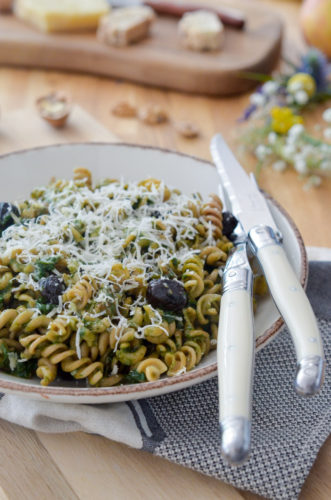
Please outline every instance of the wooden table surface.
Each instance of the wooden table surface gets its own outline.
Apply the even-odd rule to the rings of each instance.
[[[125,500],[131,497],[148,500],[165,499],[178,500],[189,496],[195,499],[258,499],[257,495],[240,491],[224,483],[152,456],[109,441],[100,437],[79,433],[67,435],[52,435],[33,432],[0,420],[0,500],[25,499],[114,499]],[[181,151],[209,159],[209,141],[214,132],[221,131],[229,141],[233,141],[237,118],[248,103],[248,96],[242,96],[224,99],[207,98],[163,91],[98,77],[32,70],[0,68],[0,104],[3,117],[11,110],[33,106],[36,97],[53,89],[65,90],[71,93],[75,102],[79,104],[122,140],[142,144],[156,145]],[[267,169],[261,176],[261,186],[272,194],[292,215],[303,235],[306,244],[317,246],[331,246],[329,215],[331,210],[331,180],[327,180],[317,189],[304,191],[301,183],[294,172],[278,173]],[[111,115],[110,108],[121,99],[130,100],[140,106],[150,103],[157,103],[166,108],[173,120],[187,119],[200,125],[203,136],[193,141],[178,137],[171,124],[150,127],[135,120],[121,120]],[[331,464],[331,439],[322,448],[300,495],[301,500],[325,500],[331,498],[331,481],[329,472]],[[283,17],[287,29],[284,50],[286,54],[295,54],[302,46],[297,25],[298,2],[275,1],[266,3]]]

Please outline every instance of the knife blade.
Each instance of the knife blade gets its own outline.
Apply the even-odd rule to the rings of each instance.
[[[229,197],[234,215],[238,218],[248,236],[248,241],[264,272],[271,294],[276,305],[287,325],[295,347],[297,359],[297,368],[295,386],[298,393],[302,395],[313,395],[319,390],[323,382],[324,374],[324,356],[322,342],[316,319],[308,299],[284,252],[281,242],[280,234],[266,202],[256,183],[249,178],[232,153],[222,136],[218,134],[211,141],[211,151],[215,164],[223,179],[223,186]]]
[[[162,15],[168,15],[180,18],[184,13],[191,12],[198,10],[207,10],[216,14],[223,23],[225,25],[237,29],[243,29],[245,25],[246,21],[244,13],[238,9],[230,7],[213,7],[202,4],[194,4],[157,0],[108,0],[108,2],[112,7],[117,8],[132,6],[146,5],[154,9],[155,12]]]

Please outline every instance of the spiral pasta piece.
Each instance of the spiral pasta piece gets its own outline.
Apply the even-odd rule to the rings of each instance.
[[[85,185],[89,187],[93,186],[92,185],[92,177],[91,172],[87,169],[82,167],[78,167],[74,169],[74,181],[79,185]]]
[[[144,329],[144,338],[149,342],[153,344],[159,344],[166,341],[170,336],[174,334],[176,330],[176,326],[175,322],[169,323],[164,321],[159,325],[146,326]]]
[[[91,298],[93,293],[93,288],[88,278],[86,277],[79,281],[63,295],[63,300],[66,302],[70,302],[76,305],[77,309],[80,310],[84,309],[88,302]]]
[[[164,358],[165,364],[166,364],[168,368],[167,375],[169,376],[173,376],[177,375],[185,370],[186,370],[186,358],[185,353],[180,350],[181,351],[177,351],[174,353],[167,353]]]
[[[103,363],[99,362],[93,362],[88,358],[75,359],[74,357],[69,357],[61,363],[62,370],[66,372],[70,372],[72,376],[76,379],[80,379],[87,378],[90,385],[95,386],[103,377]]]
[[[226,262],[227,258],[227,253],[222,250],[216,246],[206,246],[200,253],[200,258],[206,259],[205,260],[208,265],[216,265],[220,263],[221,262]]]
[[[9,327],[10,336],[15,336],[19,333],[30,333],[36,330],[41,329],[48,326],[50,319],[46,316],[42,315],[38,315],[34,309],[26,309],[23,307],[20,309],[7,309],[0,313],[0,330],[5,327]]]
[[[159,190],[161,189],[162,183],[159,179],[149,178],[142,181],[137,184],[140,186],[144,186],[148,191],[152,191],[153,188]],[[163,201],[167,201],[170,197],[171,194],[169,189],[167,186],[163,185]]]
[[[2,291],[6,289],[10,284],[12,280],[13,276],[13,274],[8,266],[6,266],[0,265],[0,291]]]
[[[19,339],[20,344],[25,348],[24,353],[23,351],[22,357],[28,359],[39,354],[40,354],[42,347],[44,347],[46,343],[50,343],[45,335],[32,334]]]
[[[221,292],[222,286],[220,282],[220,277],[219,270],[215,269],[210,273],[209,274],[206,270],[205,272],[204,281],[205,289],[205,293],[220,294]]]
[[[40,382],[42,386],[46,386],[48,385],[56,379],[57,373],[57,366],[53,364],[48,360],[44,358],[40,358],[38,361],[38,367],[36,371],[36,375],[41,379],[41,382]]]
[[[219,306],[221,298],[220,294],[215,294],[207,293],[202,296],[198,299],[197,306],[197,318],[200,324],[204,325],[208,324],[209,320],[206,316],[218,316],[219,312]]]
[[[51,321],[48,326],[48,330],[46,332],[46,336],[49,341],[54,342],[62,342],[66,340],[70,337],[72,330],[72,322],[70,323],[68,319],[64,316],[58,316],[55,320]]]
[[[159,379],[161,375],[167,371],[167,366],[164,362],[159,359],[155,358],[147,358],[139,363],[137,367],[137,373],[144,373],[147,381],[154,381]]]
[[[41,357],[48,359],[50,363],[55,364],[53,365],[59,364],[66,359],[70,358],[76,355],[76,350],[68,348],[68,345],[61,343],[57,343],[55,344],[50,344],[45,347],[41,350]]]
[[[189,341],[191,346],[192,346],[196,344],[196,349],[200,348],[202,356],[207,355],[210,350],[210,346],[211,344],[210,339],[210,335],[206,331],[199,329],[195,329],[197,330],[191,330],[186,336],[188,340],[185,343],[187,344]]]
[[[223,219],[222,215],[223,205],[221,199],[215,194],[210,195],[210,199],[207,203],[203,205],[201,211],[201,215],[207,224],[211,224],[213,229],[213,233],[214,237],[218,239],[222,237],[223,223]]]
[[[110,387],[119,384],[123,379],[123,375],[119,374],[115,374],[117,375],[111,375],[107,377],[103,377],[100,382],[100,386],[103,387]]]
[[[194,299],[201,295],[204,289],[203,272],[203,261],[195,255],[185,261],[182,270],[182,278],[184,285],[185,290],[188,292],[189,297]]]
[[[173,376],[178,375],[184,371],[188,371],[194,368],[201,360],[203,353],[199,343],[190,340],[185,342],[183,346],[178,351],[170,353],[165,353],[164,360],[168,367],[167,376]]]

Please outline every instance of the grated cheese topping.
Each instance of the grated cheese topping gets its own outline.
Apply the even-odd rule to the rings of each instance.
[[[175,257],[179,266],[195,254],[200,252],[201,247],[215,244],[212,225],[203,218],[194,216],[191,206],[200,207],[202,203],[200,195],[189,196],[172,189],[168,200],[164,200],[167,189],[163,182],[128,182],[123,179],[117,181],[106,181],[92,190],[86,183],[79,181],[55,181],[47,187],[38,188],[32,194],[30,199],[18,204],[22,213],[37,212],[37,217],[29,217],[5,230],[0,239],[0,252],[4,259],[14,257],[23,268],[16,276],[13,291],[33,290],[38,291],[40,286],[34,272],[25,270],[29,263],[34,270],[38,261],[52,257],[63,258],[68,269],[64,272],[57,267],[52,272],[63,277],[68,290],[84,276],[93,284],[93,311],[78,311],[73,302],[60,299],[57,307],[48,313],[49,317],[60,314],[64,317],[95,318],[108,317],[111,326],[117,328],[115,350],[137,307],[147,305],[145,294],[139,292],[153,279],[168,275],[170,264]],[[207,236],[197,246],[193,244],[198,236],[197,224],[202,224],[206,229]],[[162,318],[159,312],[151,307],[151,322],[167,332],[161,325]],[[80,358],[81,327],[77,327],[75,347]],[[132,298],[132,304],[123,305],[123,300],[129,292]],[[138,327],[136,333],[137,338],[143,338],[145,327]],[[121,269],[115,269],[121,263]],[[129,307],[129,314],[124,313]]]

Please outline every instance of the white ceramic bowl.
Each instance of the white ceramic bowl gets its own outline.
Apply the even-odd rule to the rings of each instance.
[[[0,201],[11,201],[27,196],[34,187],[48,183],[51,177],[64,178],[71,178],[73,169],[78,166],[84,166],[92,170],[94,181],[105,177],[134,179],[138,180],[151,176],[162,179],[169,185],[176,187],[187,193],[198,191],[206,198],[210,193],[217,191],[218,177],[216,170],[210,163],[185,155],[155,148],[135,146],[124,144],[72,144],[51,146],[16,152],[0,157],[1,182],[0,187]],[[216,375],[216,351],[211,351],[194,370],[178,376],[163,378],[155,382],[119,386],[107,388],[85,388],[78,382],[67,382],[55,383],[51,386],[41,387],[38,379],[26,380],[17,378],[0,372],[0,391],[14,393],[35,399],[46,399],[53,402],[78,403],[97,403],[114,402],[153,396],[181,389],[200,382]],[[284,237],[284,246],[290,261],[301,282],[305,286],[307,279],[307,263],[306,254],[302,239],[293,222],[284,210],[269,197],[269,205],[276,222]],[[256,348],[260,349],[273,339],[284,325],[271,298],[267,297],[261,303],[255,316],[256,340]]]

